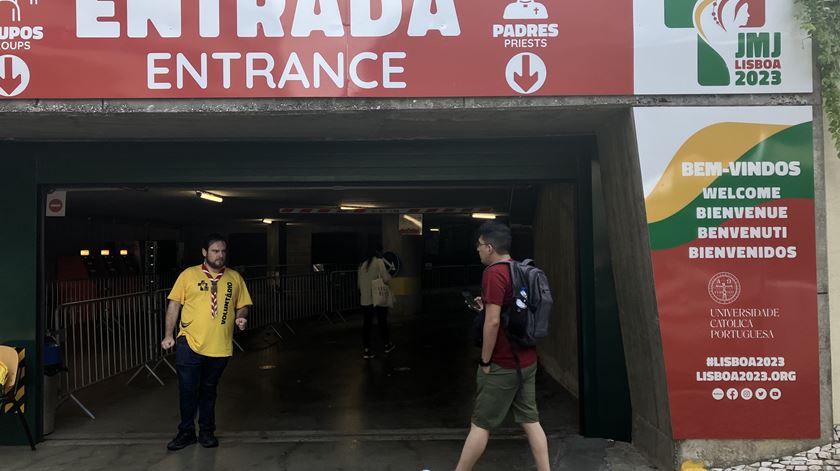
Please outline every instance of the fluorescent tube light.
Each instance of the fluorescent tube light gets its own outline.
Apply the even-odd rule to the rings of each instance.
[[[202,199],[218,203],[222,203],[224,199],[220,196],[216,195],[212,193],[201,191],[197,191],[197,195]]]

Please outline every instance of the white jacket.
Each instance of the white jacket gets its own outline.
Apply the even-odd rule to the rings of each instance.
[[[374,279],[381,278],[387,284],[391,280],[391,276],[386,268],[382,258],[376,257],[368,264],[364,262],[359,266],[358,273],[358,285],[360,292],[360,304],[363,306],[369,306],[373,304],[373,300],[371,284]]]

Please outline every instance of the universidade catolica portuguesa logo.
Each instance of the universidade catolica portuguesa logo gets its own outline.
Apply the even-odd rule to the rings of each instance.
[[[698,83],[703,86],[728,86],[733,84],[737,86],[763,86],[780,85],[782,81],[782,32],[766,31],[767,0],[665,0],[665,25],[669,28],[694,28],[697,32],[697,47]]]

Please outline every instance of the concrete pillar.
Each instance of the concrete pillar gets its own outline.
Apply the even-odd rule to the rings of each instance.
[[[534,222],[534,260],[547,274],[555,301],[553,309],[549,336],[539,344],[539,354],[542,364],[546,371],[574,396],[579,397],[577,297],[578,289],[577,277],[576,218],[576,204],[574,186],[568,183],[552,183],[543,186],[540,190]]]
[[[397,254],[402,259],[402,269],[398,276],[392,280],[390,286],[396,297],[395,307],[391,309],[391,314],[404,315],[420,314],[422,308],[421,285],[421,277],[423,261],[423,236],[405,236],[399,233],[399,215],[383,215],[382,221],[383,249]]]
[[[638,152],[631,111],[628,109],[602,126],[598,133],[598,145],[608,225],[609,246],[612,256],[615,284],[632,407],[632,442],[662,469],[673,469],[675,461],[675,444],[672,434],[664,361],[655,293]]]
[[[287,257],[286,259],[289,266],[289,274],[300,274],[307,273],[311,270],[312,258],[312,225],[303,223],[291,223],[286,225],[287,236],[286,251]]]
[[[828,270],[828,297],[830,317],[831,359],[832,370],[833,424],[840,424],[840,379],[840,346],[840,211],[836,208],[840,208],[840,158],[838,154],[837,147],[840,143],[834,141],[827,130],[824,139],[826,206],[826,223]],[[828,122],[824,116],[824,122]]]
[[[280,261],[280,238],[282,223],[275,222],[267,226],[266,233],[267,248],[266,249],[266,264],[267,273],[270,274],[275,272]]]

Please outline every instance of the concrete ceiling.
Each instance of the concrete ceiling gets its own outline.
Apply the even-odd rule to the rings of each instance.
[[[90,218],[116,220],[149,221],[179,225],[184,225],[216,221],[258,221],[264,217],[286,221],[325,222],[335,225],[371,223],[378,220],[378,216],[346,215],[282,215],[279,208],[336,208],[342,205],[362,205],[380,208],[457,207],[471,208],[488,207],[499,213],[509,213],[512,204],[516,211],[530,211],[534,204],[535,186],[527,184],[497,184],[489,183],[456,185],[350,186],[212,188],[128,188],[70,189],[67,196],[67,216],[73,218]],[[224,202],[220,204],[198,199],[195,190],[205,190],[224,197]]]
[[[36,100],[0,100],[0,140],[76,141],[87,140],[305,140],[448,139],[543,137],[576,134],[592,134],[618,114],[637,106],[727,106],[765,103],[769,100],[788,105],[814,105],[819,103],[819,97],[811,94],[787,95],[711,95],[699,97],[679,95],[632,96],[498,97],[400,98],[285,98],[152,100],[148,99]]]
[[[627,106],[614,99],[606,100],[607,104],[595,106],[579,97],[561,99],[544,98],[468,99],[464,98],[365,100],[361,99],[203,100],[164,101],[160,100],[109,101],[0,101],[0,140],[236,140],[240,139],[295,140],[448,139],[535,137],[593,133],[603,121]]]

